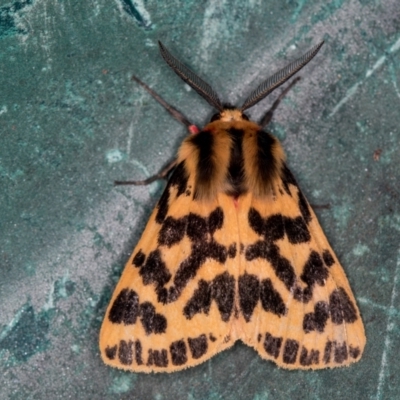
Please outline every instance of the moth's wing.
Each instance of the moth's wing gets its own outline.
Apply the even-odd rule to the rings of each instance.
[[[344,271],[329,244],[313,212],[302,194],[289,170],[285,166],[282,180],[275,183],[275,197],[256,199],[248,194],[240,206],[239,215],[240,239],[242,250],[240,257],[239,300],[240,317],[237,321],[239,336],[245,343],[255,348],[262,357],[273,361],[280,367],[294,369],[312,369],[329,368],[348,365],[359,360],[362,354],[366,341],[363,325],[357,305]]]
[[[110,301],[100,333],[100,351],[105,364],[137,372],[172,372],[199,364],[232,345],[237,338],[232,326],[238,268],[233,273],[236,254],[236,244],[238,235],[236,218],[232,218],[234,211],[233,203],[226,197],[208,203],[193,201],[193,178],[186,175],[184,165],[179,163],[152,215],[138,244],[128,262]]]

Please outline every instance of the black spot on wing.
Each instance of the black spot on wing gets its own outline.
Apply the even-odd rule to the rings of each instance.
[[[157,287],[161,287],[167,283],[171,279],[171,275],[165,264],[162,260],[160,250],[156,249],[150,253],[144,265],[140,269],[139,273],[143,279],[143,283],[146,285],[154,283]]]
[[[359,347],[358,346],[356,347],[349,346],[349,355],[353,358],[355,359],[358,358],[361,352]]]
[[[293,244],[305,243],[311,241],[311,236],[308,229],[307,225],[303,217],[299,216],[300,217],[292,218],[284,217],[283,220],[284,222],[285,232],[287,235],[289,242]]]
[[[333,257],[329,250],[324,250],[322,255],[324,262],[327,267],[331,267],[335,262],[335,261]]]
[[[325,328],[327,321],[329,317],[329,306],[325,301],[320,301],[315,304],[313,313],[309,313],[305,314],[303,321],[303,328],[306,333],[313,331],[323,332]]]
[[[274,313],[275,315],[282,316],[287,313],[287,309],[278,291],[275,290],[270,279],[264,279],[261,283],[260,297],[263,308],[265,311]]]
[[[308,260],[305,265],[302,273],[300,277],[306,284],[310,287],[317,283],[321,286],[324,286],[325,281],[328,277],[329,272],[323,263],[320,255],[315,251],[311,251]]]
[[[187,189],[188,175],[185,168],[184,162],[179,163],[173,172],[164,191],[162,196],[159,201],[157,205],[158,210],[155,218],[156,222],[160,224],[163,222],[167,215],[169,207],[169,203],[171,188],[173,186],[177,187],[177,197],[185,193]]]
[[[285,344],[283,352],[283,361],[287,364],[294,364],[296,361],[297,355],[299,348],[299,342],[295,340],[289,339],[287,339],[285,343]]]
[[[109,321],[113,323],[122,323],[126,325],[135,324],[137,318],[139,314],[139,299],[137,293],[132,290],[126,288],[121,291],[116,298],[113,303],[110,310],[108,317]]]
[[[354,323],[357,319],[357,312],[355,307],[351,300],[344,289],[340,287],[339,289],[336,289],[331,293],[329,301],[330,301],[330,309],[332,322],[335,324],[342,324],[343,322],[350,323]]]
[[[207,219],[191,212],[187,217],[187,225],[186,232],[192,242],[200,242],[205,240],[206,236],[209,231],[207,221]]]
[[[325,347],[324,352],[323,360],[325,364],[328,364],[331,360],[331,355],[333,347],[333,343],[332,342],[328,340],[326,343]]]
[[[200,280],[198,284],[198,288],[194,292],[192,297],[185,306],[183,310],[184,315],[187,319],[191,319],[195,314],[200,313],[204,313],[208,315],[211,304],[211,288],[209,283],[204,280]]]
[[[140,267],[144,264],[146,256],[145,255],[142,251],[141,248],[134,257],[132,261],[132,263],[134,266],[139,268]]]
[[[162,223],[166,217],[169,209],[170,188],[170,187],[171,186],[167,185],[157,205],[157,213],[155,219],[155,220],[158,224],[162,224]]]
[[[118,357],[121,364],[126,365],[131,365],[133,361],[133,342],[129,340],[128,342],[124,340],[120,340],[119,346],[118,349]]]
[[[259,300],[260,292],[260,284],[258,279],[256,275],[246,273],[239,277],[238,285],[239,287],[239,303],[240,309],[246,321],[249,322],[256,306]]]
[[[307,287],[303,289],[298,286],[296,286],[293,292],[295,300],[301,301],[305,303],[309,302],[312,297],[313,286],[317,283],[321,286],[325,286],[325,281],[328,277],[329,272],[324,264],[320,255],[315,251],[311,251],[308,259],[303,269],[303,271],[300,277],[307,285]]]
[[[185,234],[187,219],[185,218],[176,219],[170,216],[165,219],[159,232],[158,239],[158,245],[165,245],[170,247],[182,240]]]
[[[170,351],[172,364],[177,366],[184,365],[187,361],[188,360],[187,355],[187,349],[184,340],[179,340],[172,343],[171,343],[170,347]]]
[[[205,334],[203,334],[198,337],[194,338],[188,338],[188,342],[191,353],[193,358],[197,359],[203,356],[207,351],[208,347],[207,338]]]
[[[162,314],[156,313],[154,305],[149,302],[145,302],[141,304],[140,309],[141,321],[144,329],[147,335],[149,335],[152,333],[157,334],[161,334],[166,332],[167,324],[167,320]]]
[[[218,275],[213,281],[211,285],[211,291],[213,299],[216,301],[221,317],[222,321],[227,322],[231,316],[234,304],[235,292],[235,281],[234,277],[225,272],[225,273]]]
[[[280,213],[269,217],[265,220],[264,227],[264,236],[266,241],[270,243],[274,242],[278,240],[283,239],[286,227],[284,223],[285,220]]]
[[[306,288],[301,288],[300,286],[296,286],[293,291],[293,297],[298,301],[300,301],[304,303],[308,303],[311,300],[312,296],[312,287],[307,286]]]
[[[270,334],[271,333],[266,333],[266,335],[264,343],[264,347],[265,351],[276,359],[277,358],[278,358],[283,339],[281,338],[283,337],[275,337]]]
[[[223,211],[221,207],[217,207],[209,216],[207,220],[208,226],[208,232],[212,235],[216,232],[214,231],[221,229],[223,225],[224,217]]]
[[[259,235],[264,235],[265,231],[264,224],[264,219],[263,219],[258,211],[252,207],[249,211],[248,218],[249,224],[252,229]]]
[[[252,207],[249,211],[248,218],[250,226],[257,234],[264,236],[267,242],[273,242],[283,238],[284,236],[284,229],[283,218],[281,214],[276,214],[271,216],[264,220],[258,211]]]
[[[309,366],[314,364],[317,365],[319,364],[319,351],[314,349],[308,350],[304,347],[303,347],[301,352],[300,355],[300,364],[304,366]]]
[[[108,359],[113,360],[114,360],[117,352],[117,345],[116,345],[112,347],[107,346],[105,350],[105,354]]]
[[[237,249],[236,243],[234,243],[230,245],[228,249],[228,257],[230,258],[234,258],[236,257]]]
[[[135,343],[135,360],[138,366],[143,364],[142,355],[142,345],[140,341],[141,340],[136,340]]]
[[[161,368],[166,368],[168,365],[168,357],[167,350],[165,349],[157,350],[153,349],[149,349],[147,365],[150,366],[154,365]]]
[[[347,360],[348,356],[346,341],[341,344],[336,343],[338,342],[334,342],[334,361],[340,364]]]

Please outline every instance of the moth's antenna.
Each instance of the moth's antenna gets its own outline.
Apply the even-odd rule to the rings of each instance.
[[[190,86],[199,94],[204,98],[214,107],[219,111],[223,111],[224,108],[221,103],[215,91],[205,82],[192,71],[177,59],[169,53],[169,52],[159,40],[159,46],[161,54],[163,58],[166,62],[182,80],[186,82]]]
[[[240,110],[243,111],[253,106],[263,99],[274,90],[285,82],[307,64],[318,52],[324,43],[323,41],[315,46],[305,54],[301,57],[291,63],[287,66],[276,73],[270,77],[258,86],[249,96],[244,103]]]

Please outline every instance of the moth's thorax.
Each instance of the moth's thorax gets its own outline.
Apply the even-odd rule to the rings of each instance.
[[[189,137],[183,142],[178,155],[178,163],[183,161],[187,174],[194,177],[194,196],[196,200],[212,200],[221,192],[237,197],[250,191],[255,196],[264,196],[272,193],[275,181],[279,177],[285,157],[283,150],[278,140],[270,134],[262,130],[258,124],[244,119],[242,113],[238,110],[229,110],[221,111],[219,119],[206,125],[202,131]]]

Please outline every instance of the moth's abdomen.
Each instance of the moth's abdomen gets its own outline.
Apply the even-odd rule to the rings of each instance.
[[[184,162],[185,168],[188,175],[194,176],[195,185],[194,196],[195,200],[213,200],[218,194],[222,192],[236,198],[250,191],[256,196],[262,196],[269,195],[273,189],[274,183],[281,173],[284,159],[284,152],[278,140],[267,132],[262,131],[258,125],[250,121],[243,120],[227,122],[216,121],[209,124],[199,133],[186,139],[180,148],[178,162]]]

